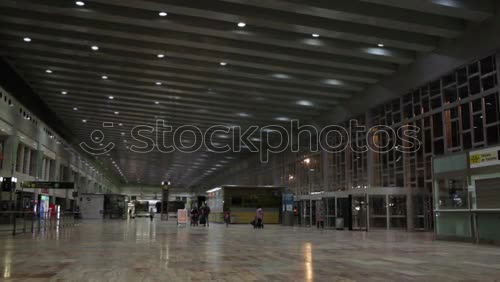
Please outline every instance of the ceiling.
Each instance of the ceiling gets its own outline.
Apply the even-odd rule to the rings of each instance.
[[[138,125],[154,125],[155,119],[163,119],[173,126],[192,124],[204,130],[213,125],[263,125],[280,123],[292,118],[307,121],[313,120],[334,107],[356,97],[369,86],[395,73],[400,66],[411,64],[419,53],[433,51],[442,39],[452,39],[460,36],[470,23],[478,23],[493,16],[494,0],[348,0],[342,1],[320,0],[214,0],[210,1],[180,0],[86,0],[82,1],[56,0],[1,0],[0,5],[0,53],[18,72],[30,86],[65,123],[79,140],[87,141],[95,128],[103,131],[106,142],[116,142],[116,148],[108,154],[99,157],[128,183],[158,184],[169,179],[176,187],[193,187],[249,153],[216,154],[203,150],[193,153],[162,153],[155,151],[146,154],[130,153],[130,129]],[[229,141],[221,135],[216,135],[214,141],[223,144]],[[103,122],[113,122],[113,127],[103,128]],[[193,137],[185,135],[183,140],[189,141]]]

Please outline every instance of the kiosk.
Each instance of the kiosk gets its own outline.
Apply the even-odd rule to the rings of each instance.
[[[500,244],[500,146],[439,157],[433,159],[434,186],[433,184],[435,221],[436,225],[435,229],[436,237],[440,239],[467,241],[481,243]]]

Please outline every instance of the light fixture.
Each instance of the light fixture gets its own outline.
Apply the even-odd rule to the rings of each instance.
[[[244,22],[240,22],[236,25],[238,25],[238,27],[242,28],[246,26],[246,23]]]
[[[222,66],[226,66],[228,64],[225,62],[220,62],[221,67]]]
[[[335,79],[326,79],[322,81],[324,82],[323,83],[330,85],[336,85],[334,86],[341,85],[344,83],[342,81]]]
[[[280,121],[290,121],[290,118],[286,117],[276,117],[275,120]]]
[[[85,123],[88,121],[85,119],[83,119],[82,122]]]
[[[114,96],[109,96],[108,98],[111,100],[115,99],[114,98]]]
[[[162,82],[156,82],[156,85],[161,86],[162,84]]]
[[[86,4],[82,1],[77,1],[74,3],[78,6],[83,6]]]
[[[383,48],[385,45],[382,43],[378,43],[377,46],[381,48]]]
[[[103,80],[107,80],[108,78],[109,77],[104,75],[101,77]]]
[[[153,102],[157,105],[159,104],[159,101],[157,101]]]
[[[292,77],[286,74],[278,73],[275,74],[272,74],[272,77],[282,79],[289,79]]]
[[[22,39],[26,42],[30,42],[33,40],[31,38],[27,37],[26,37]]]
[[[48,69],[47,68],[46,73],[47,73],[51,74],[52,72],[52,70]]]
[[[165,55],[163,54],[158,54],[157,57],[160,58],[164,58]]]
[[[117,115],[120,113],[117,111],[115,111],[114,114]]]
[[[121,123],[119,123],[119,126],[123,126],[123,124]]]
[[[94,45],[95,46],[91,46],[91,49],[95,51],[98,51],[99,49],[99,47]]]
[[[218,191],[222,189],[221,187],[217,187],[213,189],[211,189],[206,191],[206,193],[212,193]]]
[[[76,107],[73,108],[74,111],[78,111],[78,108]]]
[[[310,162],[310,158],[306,158],[305,160],[304,158],[304,163],[307,164],[311,163]]]
[[[164,17],[168,15],[168,13],[163,11],[161,11],[160,13],[159,11],[159,16]]]
[[[67,95],[67,91],[61,91],[62,96],[63,95]]]
[[[248,117],[251,115],[247,113],[238,113],[237,115],[241,117]]]
[[[315,33],[314,34],[313,32],[312,37],[316,38],[320,37],[320,35]]]
[[[300,100],[295,103],[298,105],[310,107],[314,105],[313,104],[311,101],[305,100]]]

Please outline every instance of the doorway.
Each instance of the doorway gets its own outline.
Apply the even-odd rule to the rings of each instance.
[[[352,218],[352,230],[366,231],[368,230],[367,219],[368,214],[367,211],[367,206],[366,195],[353,195],[352,198],[351,202]]]

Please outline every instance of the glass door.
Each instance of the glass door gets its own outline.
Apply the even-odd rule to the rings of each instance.
[[[367,209],[366,196],[364,195],[353,195],[352,198],[352,226],[353,230],[367,231]]]

